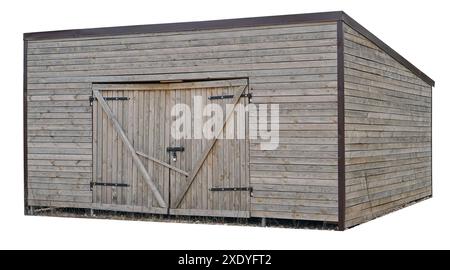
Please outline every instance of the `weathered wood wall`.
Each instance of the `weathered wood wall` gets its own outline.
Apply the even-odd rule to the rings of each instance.
[[[32,205],[78,207],[91,207],[92,199],[89,183],[92,179],[92,109],[88,100],[93,82],[126,82],[180,79],[234,78],[249,77],[253,103],[280,103],[280,148],[274,151],[261,151],[257,141],[250,141],[250,183],[254,188],[254,196],[251,201],[251,215],[261,217],[287,218],[337,221],[337,170],[336,23],[308,24],[185,32],[164,33],[123,36],[33,41],[28,42],[27,66],[28,96],[28,203]]]
[[[431,87],[367,39],[348,26],[344,24],[345,123],[346,137],[345,153],[346,157],[346,226],[349,227],[363,222],[392,211],[411,202],[431,195]]]

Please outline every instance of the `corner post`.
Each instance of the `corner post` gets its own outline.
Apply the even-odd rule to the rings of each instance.
[[[345,202],[346,198],[345,183],[345,117],[344,72],[344,40],[343,21],[342,18],[337,21],[337,95],[338,117],[338,229],[342,231],[345,230]]]
[[[24,213],[26,216],[29,212],[28,205],[28,156],[27,136],[27,56],[28,42],[24,34],[23,44],[24,48],[23,61],[23,153],[24,157],[23,161],[24,171]]]

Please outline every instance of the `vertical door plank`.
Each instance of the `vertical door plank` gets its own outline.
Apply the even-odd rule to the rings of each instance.
[[[95,103],[97,107],[97,140],[98,138],[97,153],[98,158],[97,161],[97,175],[95,181],[98,182],[103,178],[103,146],[105,138],[104,139],[103,132],[103,120],[104,118],[103,111],[96,101]],[[101,203],[101,187],[95,186],[93,187],[95,194],[95,202],[97,203]]]
[[[138,121],[138,146],[134,149],[143,149],[144,145],[143,146],[144,132],[145,132],[144,127],[144,92],[140,90],[138,98],[139,103],[138,106],[139,110]],[[138,179],[138,203],[139,207],[144,205],[143,198],[143,185],[144,187],[143,178],[140,173]],[[149,172],[149,176],[152,177],[150,173]]]
[[[92,153],[93,164],[92,177],[92,181],[96,183],[97,175],[97,166],[98,160],[97,153],[98,149],[97,148],[98,142],[98,138],[97,131],[98,133],[97,122],[97,102],[93,102],[92,111],[92,122],[93,132]],[[96,203],[95,189],[93,186],[92,191],[92,203]]]
[[[156,120],[159,126],[157,130],[158,130],[159,134],[159,139],[157,147],[157,158],[163,161],[167,161],[164,154],[165,152],[165,126],[167,123],[165,120],[165,115],[166,93],[163,91],[159,91],[160,101],[158,104],[158,111],[157,115]],[[162,188],[164,197],[167,202],[168,198],[168,180],[166,177],[165,172],[168,168],[162,167],[159,171],[158,176],[159,180],[159,184]]]
[[[213,152],[208,156],[207,161],[207,176],[208,178],[207,183],[208,181],[207,187],[208,189],[212,187],[213,187],[213,162],[214,152]],[[208,209],[214,209],[214,193],[208,190],[207,194],[208,200]],[[213,94],[212,93],[211,89],[207,89],[206,94],[206,96],[210,96]],[[209,140],[206,140],[206,145],[202,151],[205,151],[206,147],[209,143]],[[205,104],[210,104],[210,102],[206,97],[206,101]]]
[[[177,173],[171,170],[170,175],[170,186],[171,184],[170,193],[171,202],[176,199],[177,193],[177,178],[176,180]],[[176,103],[176,97],[177,91],[170,91],[170,105],[168,109],[168,119],[170,119],[169,123],[172,123],[173,119],[171,112],[173,107]],[[169,144],[166,146],[168,147],[176,144],[175,138],[172,136],[176,136],[176,131],[171,134],[173,130],[169,129],[168,138],[169,136]],[[172,159],[167,152],[165,153],[169,156],[170,164],[174,166],[178,166],[178,163],[173,161]],[[170,125],[168,125],[169,127],[170,128]]]
[[[102,166],[103,164],[102,173],[102,177],[101,181],[105,182],[108,177],[108,166],[107,162],[108,152],[108,142],[109,144],[108,137],[108,123],[106,113],[103,112],[103,125],[102,130],[103,144],[102,151],[103,149],[103,153]],[[100,199],[102,203],[106,203],[106,187],[102,186],[99,189],[101,190],[100,197],[101,195],[101,199]],[[105,96],[108,97],[108,93],[109,92],[105,91]]]
[[[182,144],[185,148],[185,152],[179,154],[183,156],[184,171],[189,171],[191,167],[192,161],[196,158],[195,147],[196,142],[191,139],[183,139]],[[187,208],[193,208],[193,205],[195,205],[195,192],[193,191],[186,195],[187,196],[184,207]],[[180,90],[183,94],[184,98],[183,103],[187,105],[188,107],[192,109],[190,105],[190,101],[192,93],[194,93],[195,89],[190,90]],[[183,120],[186,125],[182,129],[187,129],[187,121],[191,122],[192,116],[184,114]],[[179,177],[184,181],[186,177]]]
[[[111,124],[112,140],[111,146],[112,148],[112,162],[111,167],[112,175],[111,182],[113,183],[117,183],[118,173],[118,162],[117,164],[118,158],[117,154],[118,146],[118,141],[117,132],[115,132]],[[111,203],[113,204],[117,204],[117,187],[112,187],[110,188],[111,192]],[[117,109],[118,103],[117,105],[118,101],[113,101],[111,102],[113,114],[117,116],[118,108]],[[114,95],[115,91],[111,93]]]
[[[134,132],[133,120],[134,106],[134,91],[127,91],[129,99],[128,103],[127,112],[127,129],[128,133],[126,134],[129,139],[130,137],[130,143],[133,144]],[[128,187],[127,192],[126,204],[128,205],[132,205],[134,200],[133,198],[134,194],[133,191],[134,187],[133,176],[133,162],[131,152],[130,154],[127,150],[127,179],[130,186]]]
[[[117,178],[118,183],[127,184],[123,179],[123,160],[122,143],[120,139],[118,139],[117,142]],[[124,105],[129,101],[121,101],[123,102],[118,102],[117,107],[117,112],[118,120],[119,124],[123,127],[124,126],[123,115],[123,109]],[[118,188],[117,191],[117,203],[119,204],[123,204],[123,192],[124,188]],[[124,95],[123,91],[118,91],[118,95],[120,96],[124,96]]]
[[[151,119],[153,111],[153,103],[152,105],[153,100],[149,91],[141,91],[143,95],[143,119],[142,134],[143,144],[141,149],[139,150],[145,152],[143,153],[151,153],[153,157],[153,149],[149,152],[149,149],[153,146],[152,141],[152,136],[151,134],[153,130],[152,125],[152,121]],[[151,201],[151,196],[148,189],[146,184],[143,182],[142,189],[143,199],[142,205],[148,208],[149,204],[149,198]],[[157,182],[155,181],[153,164],[147,160],[142,159],[145,166],[150,177],[154,180],[157,186]]]

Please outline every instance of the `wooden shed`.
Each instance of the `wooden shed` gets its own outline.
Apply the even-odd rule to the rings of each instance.
[[[432,195],[432,89],[434,81],[366,29],[343,12],[319,13],[194,22],[41,32],[24,34],[24,172],[25,215],[41,208],[85,209],[170,215],[308,220],[327,222],[342,230],[372,219]],[[178,138],[170,134],[173,120],[170,109],[176,104],[192,105],[195,96],[205,103],[220,106],[278,104],[278,146],[273,149],[260,148],[260,138],[252,138],[251,114],[245,113],[245,136],[232,139],[198,139]],[[226,113],[223,126],[216,126],[219,133],[227,129],[233,113]]]

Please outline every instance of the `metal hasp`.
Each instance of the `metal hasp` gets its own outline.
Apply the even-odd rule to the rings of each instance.
[[[128,97],[104,97],[104,100],[122,101],[125,101],[131,99]],[[92,96],[89,97],[90,105],[92,106],[93,101],[97,100],[96,99],[96,97]]]
[[[90,190],[93,190],[93,187],[96,186],[105,186],[122,187],[129,187],[129,185],[128,184],[120,183],[115,183],[99,182],[90,182]]]
[[[176,147],[168,147],[166,148],[167,152],[169,152],[171,156],[172,161],[175,162],[177,161],[177,157],[176,152],[182,152],[184,151],[184,147],[182,146],[178,146]]]
[[[253,188],[251,187],[213,187],[208,190],[213,191],[248,191],[252,192],[253,190]]]
[[[209,96],[208,99],[211,100],[216,100],[220,99],[218,100],[225,99],[231,99],[235,96],[233,95],[219,95],[217,96]],[[246,94],[242,94],[241,97],[246,97],[251,98],[252,96],[252,94],[250,93]]]

